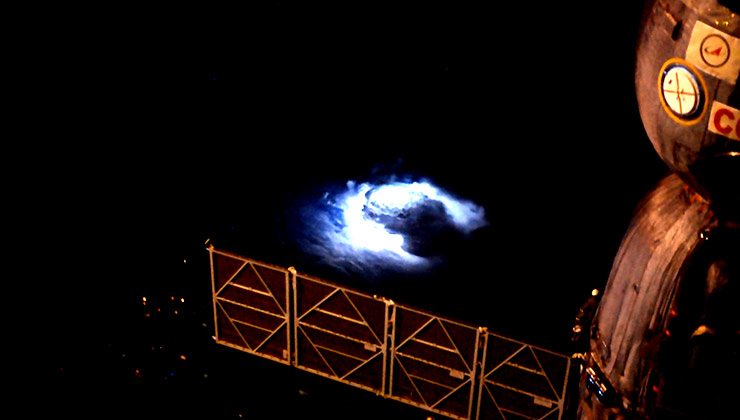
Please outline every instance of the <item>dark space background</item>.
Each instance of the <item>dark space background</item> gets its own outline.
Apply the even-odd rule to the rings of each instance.
[[[593,288],[603,288],[621,239],[637,203],[667,172],[643,131],[634,94],[634,47],[642,9],[641,2],[588,4],[517,2],[478,7],[443,2],[418,5],[270,3],[226,8],[205,2],[167,7],[76,11],[64,10],[64,20],[47,11],[53,30],[40,41],[33,77],[44,87],[28,101],[50,116],[33,120],[27,136],[43,138],[43,151],[27,175],[36,175],[28,194],[36,227],[27,275],[49,270],[37,287],[43,297],[32,305],[41,320],[33,336],[44,343],[31,351],[44,372],[30,380],[28,411],[32,418],[71,413],[79,418],[213,418],[284,419],[296,417],[425,419],[430,414],[341,384],[214,344],[207,244],[359,288],[566,354],[572,352],[568,339],[574,316]],[[319,198],[328,186],[393,173],[422,177],[485,208],[490,225],[476,232],[464,248],[450,250],[444,265],[408,279],[394,276],[379,280],[334,272],[300,250],[295,237],[296,208]]]

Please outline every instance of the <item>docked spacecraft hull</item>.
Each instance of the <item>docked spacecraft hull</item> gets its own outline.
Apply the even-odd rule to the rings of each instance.
[[[740,178],[740,111],[740,98],[736,86],[737,75],[740,70],[740,15],[714,0],[647,0],[637,45],[635,72],[635,85],[640,115],[648,137],[662,160],[688,184],[711,202],[713,209],[724,217],[740,223],[740,187],[735,180]]]
[[[738,326],[737,285],[740,255],[740,117],[736,83],[740,69],[740,21],[735,2],[708,0],[647,0],[638,42],[635,78],[639,110],[647,134],[657,153],[672,170],[639,205],[617,252],[605,291],[591,325],[589,349],[585,356],[580,387],[579,419],[635,418],[646,419],[727,419],[739,386],[731,379],[737,377]]]
[[[728,279],[737,275],[740,237],[736,229],[720,225],[705,201],[674,173],[661,181],[640,205],[623,240],[591,329],[590,350],[584,368],[581,391],[581,419],[607,419],[611,415],[632,413],[644,418],[668,418],[665,413],[683,413],[694,416],[725,409],[731,395],[729,387],[716,388],[721,381],[713,375],[725,374],[737,364],[737,325],[733,318],[732,302],[738,299]],[[714,362],[721,362],[725,368],[720,371],[698,366],[707,357]],[[696,392],[713,389],[714,394],[708,398],[700,397]],[[711,336],[700,337],[707,328],[714,332]]]

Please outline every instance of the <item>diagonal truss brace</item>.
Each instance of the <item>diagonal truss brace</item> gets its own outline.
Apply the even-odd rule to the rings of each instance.
[[[395,345],[397,308],[412,309],[388,299],[373,297],[382,300],[385,306],[383,335],[379,336],[350,296],[354,293],[367,297],[369,296],[323,280],[301,275],[299,276],[335,288],[299,316],[296,289],[299,275],[293,267],[286,269],[214,249],[212,244],[208,249],[210,255],[215,339],[220,344],[306,370],[353,386],[372,391],[385,398],[390,398],[459,420],[477,420],[481,418],[481,403],[484,396],[492,400],[502,418],[506,418],[507,413],[528,417],[498,405],[487,384],[498,386],[533,398],[535,402],[549,403],[553,406],[540,420],[559,410],[558,420],[563,418],[565,390],[567,386],[567,373],[561,392],[547,373],[536,353],[532,353],[539,369],[533,369],[510,362],[525,349],[541,350],[568,359],[566,373],[570,368],[570,360],[565,356],[503,337],[499,338],[518,343],[520,347],[490,371],[486,367],[486,358],[491,334],[483,327],[477,327],[474,354],[472,364],[464,357],[459,345],[443,322],[458,323],[417,309],[412,311],[430,317],[399,343]],[[307,333],[307,329],[314,329],[364,346],[376,354],[362,360],[347,353],[337,353],[359,360],[359,364],[340,376],[322,353],[327,351],[338,352],[313,342]],[[437,368],[450,370],[450,375],[463,381],[453,386],[436,383],[449,391],[434,401],[427,401],[415,381],[426,381],[434,384],[430,379],[414,376],[406,368],[400,358],[405,358]],[[493,381],[492,374],[506,364],[512,367],[544,376],[553,394],[560,397],[556,401],[504,384]],[[306,322],[306,317],[315,312],[360,326],[364,326],[374,339],[369,341]],[[413,342],[457,356],[467,371],[460,371],[441,361],[422,359],[404,351],[404,347]],[[273,329],[268,329],[233,318],[227,313],[224,303],[241,307],[283,320]],[[244,302],[236,302],[221,295],[227,287],[235,287],[273,300],[282,314],[270,312]],[[382,357],[382,384],[379,391],[355,384],[347,379],[369,363]],[[313,347],[331,373],[327,374],[298,366],[296,342],[300,335]],[[393,391],[395,360],[421,399],[422,404],[394,397]],[[286,275],[286,301],[281,304],[257,268],[258,266],[282,272]],[[217,290],[214,266],[214,253],[233,258],[243,262]],[[471,388],[468,415],[462,416],[448,412],[439,407],[468,384]],[[284,328],[287,336],[286,350],[282,359],[261,353],[262,347]],[[243,343],[244,347],[219,340],[218,310],[222,312]],[[323,304],[339,294],[354,308],[354,313],[349,316],[322,309]],[[450,343],[443,345],[420,338],[420,334],[436,322]],[[267,292],[233,282],[238,274],[245,269],[251,270]],[[251,346],[238,327],[240,323],[263,331],[268,334],[258,345]],[[473,414],[473,408],[476,401],[477,411]]]

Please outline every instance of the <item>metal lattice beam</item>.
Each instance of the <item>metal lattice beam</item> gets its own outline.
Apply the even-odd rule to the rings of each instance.
[[[294,269],[275,266],[209,247],[216,343],[317,374],[392,399],[459,420],[507,420],[507,416],[537,420],[562,420],[570,360],[567,356],[491,333],[486,329],[436,315],[298,272]]]

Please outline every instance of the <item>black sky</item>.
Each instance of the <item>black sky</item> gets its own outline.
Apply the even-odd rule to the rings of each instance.
[[[211,348],[208,311],[210,287],[205,239],[261,254],[249,256],[328,275],[273,229],[297,201],[320,195],[327,184],[366,179],[375,171],[398,172],[431,179],[437,184],[484,207],[491,223],[479,247],[455,264],[486,266],[485,284],[469,293],[478,295],[476,312],[445,306],[443,281],[416,293],[397,291],[421,306],[486,324],[489,328],[565,351],[567,320],[593,287],[602,287],[636,204],[667,171],[642,130],[634,94],[634,47],[642,4],[512,3],[476,8],[450,3],[322,6],[276,2],[239,9],[202,4],[154,10],[101,11],[98,15],[44,42],[46,53],[35,73],[44,81],[46,99],[37,104],[53,113],[42,125],[49,138],[65,138],[44,149],[34,206],[49,238],[43,246],[56,254],[49,309],[56,355],[49,360],[54,375],[48,393],[67,388],[53,402],[75,413],[81,400],[73,396],[93,390],[118,405],[161,391],[160,412],[177,403],[182,392],[199,396],[201,402],[184,406],[207,411],[211,404],[227,404],[220,413],[231,419],[247,404],[220,401],[217,393],[231,386],[240,372],[257,369],[276,392],[285,391],[293,402],[310,410],[323,410],[322,386],[339,393],[340,385],[322,385],[246,355]],[[187,378],[174,387],[153,379],[142,386],[131,377],[135,362],[123,361],[119,353],[133,353],[161,377],[181,350],[195,354]],[[142,297],[186,297],[188,321],[146,323],[140,315]],[[155,356],[148,347],[166,342],[174,352]],[[313,387],[310,402],[295,395],[298,386]],[[360,404],[376,403],[377,398],[346,392]],[[120,394],[117,398],[95,388],[95,380]],[[398,404],[379,407],[383,413],[407,410]],[[495,323],[504,315],[519,316],[517,323]],[[205,370],[217,384],[201,384]],[[71,304],[81,295],[89,296],[83,305]],[[87,411],[97,414],[102,406],[93,404]],[[468,289],[452,294],[464,300]]]

